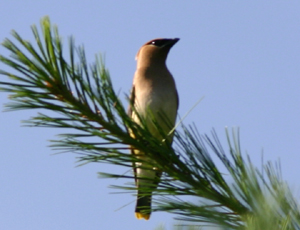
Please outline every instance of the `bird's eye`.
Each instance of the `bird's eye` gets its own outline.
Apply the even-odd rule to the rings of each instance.
[[[163,46],[166,42],[166,40],[164,39],[160,40],[155,40],[151,42],[151,44],[159,47]]]

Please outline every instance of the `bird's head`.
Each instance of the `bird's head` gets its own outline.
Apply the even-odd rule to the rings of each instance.
[[[144,44],[139,50],[136,56],[136,61],[137,59],[138,64],[149,63],[159,63],[157,62],[165,63],[168,53],[172,46],[176,44],[179,40],[179,38],[168,39],[166,38],[157,38],[159,39],[154,39]]]

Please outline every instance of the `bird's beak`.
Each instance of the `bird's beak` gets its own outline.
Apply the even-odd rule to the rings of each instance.
[[[170,39],[165,45],[166,47],[170,47],[170,48],[176,44],[180,39],[178,38],[173,38],[175,39]]]

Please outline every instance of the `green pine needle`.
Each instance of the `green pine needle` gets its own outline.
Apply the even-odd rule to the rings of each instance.
[[[187,221],[198,222],[195,226],[215,225],[225,229],[300,229],[300,213],[298,204],[286,183],[282,180],[279,167],[275,167],[270,162],[264,165],[263,171],[259,171],[251,162],[249,156],[241,154],[238,131],[233,131],[232,135],[226,132],[229,152],[225,152],[214,130],[211,135],[199,135],[195,126],[184,126],[181,121],[180,131],[174,131],[174,147],[155,139],[148,130],[134,123],[127,114],[124,107],[113,88],[109,73],[105,67],[100,55],[96,57],[96,61],[91,65],[87,64],[84,49],[75,47],[73,38],[69,38],[69,55],[64,55],[62,42],[57,27],[51,25],[49,17],[41,19],[41,33],[36,26],[32,26],[32,30],[35,40],[33,44],[23,39],[17,32],[13,31],[12,35],[16,41],[6,39],[2,44],[10,53],[10,57],[0,56],[0,61],[11,69],[11,71],[0,70],[0,74],[6,76],[9,80],[0,82],[0,90],[9,93],[9,102],[6,106],[6,110],[39,109],[43,112],[26,121],[26,125],[41,127],[64,128],[67,132],[59,135],[59,139],[52,141],[52,147],[57,151],[78,153],[80,164],[95,162],[113,164],[130,169],[133,162],[139,160],[129,153],[129,146],[140,150],[152,159],[152,166],[164,172],[158,188],[154,193],[154,202],[153,211],[163,211],[177,214],[177,219]],[[107,173],[101,172],[101,177],[131,179],[132,184],[124,186],[115,186],[120,190],[134,192],[133,174],[116,175],[111,172]],[[212,156],[217,157],[225,168],[224,172],[220,171]],[[136,138],[130,137],[129,130],[133,133]]]

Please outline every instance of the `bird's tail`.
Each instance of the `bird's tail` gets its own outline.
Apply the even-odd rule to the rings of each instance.
[[[151,213],[151,195],[144,195],[139,193],[141,192],[138,192],[138,197],[135,210],[135,215],[137,219],[141,219],[144,218],[145,220],[149,220]]]

